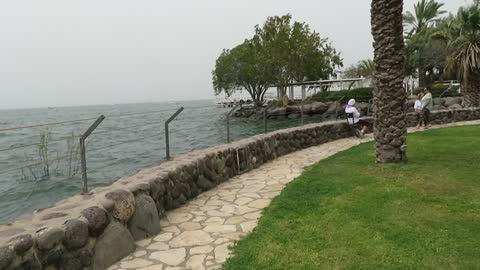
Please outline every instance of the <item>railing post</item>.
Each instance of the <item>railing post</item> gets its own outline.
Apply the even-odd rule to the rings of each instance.
[[[80,149],[81,167],[83,183],[84,185],[82,195],[87,195],[89,194],[88,189],[87,168],[86,161],[86,140],[91,133],[102,123],[106,116],[102,115],[87,129],[87,130],[80,138]]]
[[[336,115],[336,120],[338,120],[338,101],[335,101],[336,109],[335,107]]]
[[[83,184],[83,190],[82,195],[84,195],[88,194],[87,174],[86,161],[86,153],[85,140],[82,135],[82,137],[80,137],[80,153],[81,165],[81,169]]]
[[[264,133],[267,133],[267,106],[264,110],[263,114],[264,126]]]
[[[345,96],[341,97],[337,102],[336,100],[336,120],[338,120],[338,111],[339,103],[347,96]]]
[[[171,157],[170,156],[169,137],[169,123],[175,119],[184,109],[185,108],[181,107],[165,122],[165,133],[166,151],[166,158],[168,161]]]
[[[304,123],[304,102],[302,99],[301,108],[301,124],[303,127]]]
[[[227,143],[230,143],[230,115],[239,107],[238,103],[233,109],[228,112],[226,118],[227,116]]]

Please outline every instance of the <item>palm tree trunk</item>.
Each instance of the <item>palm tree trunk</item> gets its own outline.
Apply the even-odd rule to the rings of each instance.
[[[376,143],[376,159],[378,163],[390,163],[402,161],[404,155],[402,155],[401,146],[405,143],[407,135],[406,116],[406,93],[403,87],[403,68],[404,60],[402,52],[404,47],[402,17],[403,7],[403,0],[372,0],[371,13],[371,19],[372,33],[374,40],[375,63],[376,69],[374,77],[374,135]]]
[[[464,104],[462,104],[466,107],[480,107],[480,74],[473,74],[463,81],[461,87],[464,98]]]
[[[424,87],[427,86],[426,83],[426,73],[424,67],[423,53],[423,49],[421,48],[419,48],[418,53],[418,73],[419,85],[420,87]]]

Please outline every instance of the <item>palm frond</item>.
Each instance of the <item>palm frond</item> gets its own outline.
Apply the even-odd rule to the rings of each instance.
[[[445,5],[442,3],[440,3],[434,0],[422,0],[414,5],[414,13],[407,11],[404,16],[404,23],[408,29],[413,31],[415,33],[420,33],[426,29],[431,28],[434,24],[440,20],[440,16],[446,13],[446,11],[440,9]]]
[[[443,31],[448,39],[447,42],[447,46],[450,52],[447,61],[447,69],[451,72],[456,72],[460,80],[470,80],[472,76],[476,76],[480,70],[480,1],[476,1],[474,4],[465,7],[461,7],[458,12],[456,17],[451,16],[443,25]]]

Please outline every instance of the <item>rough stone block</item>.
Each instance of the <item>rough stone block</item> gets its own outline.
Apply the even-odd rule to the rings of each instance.
[[[91,236],[96,237],[100,235],[108,225],[110,222],[110,218],[105,210],[102,209],[98,207],[91,207],[86,209],[85,209],[80,213],[87,219],[88,223],[88,229]]]
[[[16,254],[21,255],[28,251],[33,245],[33,240],[32,236],[28,234],[23,234],[25,235],[20,235],[11,239],[9,242],[13,247],[13,248],[16,253]]]
[[[316,114],[321,114],[325,113],[328,109],[329,107],[326,103],[320,102],[314,102],[312,105],[312,111]]]
[[[463,108],[460,104],[454,104],[450,106],[449,105],[448,109],[459,110]]]
[[[165,191],[165,187],[161,178],[156,178],[149,181],[150,187],[150,193],[153,199],[157,201],[160,197],[164,195]]]
[[[97,239],[94,251],[93,270],[100,270],[104,269],[108,267],[117,261],[133,252],[135,248],[134,240],[127,228],[120,223],[115,221],[112,221],[101,236]]]
[[[112,216],[121,222],[126,224],[133,214],[135,210],[135,198],[133,194],[127,190],[123,190],[119,189],[108,193],[104,196],[108,199],[114,202],[114,208],[113,206]]]
[[[93,255],[93,251],[89,248],[85,248],[69,253],[67,253],[63,255],[59,265],[58,264],[59,269],[72,270],[79,270],[83,269],[88,268],[92,265]]]
[[[446,100],[442,98],[434,98],[433,100],[433,104],[438,106],[442,106],[445,105]]]
[[[63,243],[66,248],[71,250],[78,249],[86,245],[88,241],[89,236],[88,229],[88,225],[80,220],[70,220],[66,222],[65,235]]]
[[[40,270],[42,269],[42,265],[37,258],[33,252],[29,252],[20,258],[20,260],[16,261],[13,269],[18,270]]]
[[[65,233],[62,229],[58,228],[47,228],[37,233],[36,237],[36,241],[38,248],[44,251],[46,251],[50,250],[60,243],[61,243],[64,238],[65,234]]]
[[[63,256],[60,264],[59,267],[60,270],[80,270],[84,267],[82,267],[82,263],[80,258],[75,256],[72,254],[68,254],[64,256]]]
[[[62,246],[58,246],[46,252],[42,252],[41,260],[44,265],[60,265],[63,258],[63,256],[66,252],[65,248]]]
[[[11,263],[15,257],[15,253],[11,249],[7,247],[2,247],[4,248],[0,248],[0,269],[7,269],[7,268]]]
[[[134,240],[141,240],[156,235],[160,232],[160,228],[159,215],[154,201],[151,197],[144,194],[140,194],[136,196],[136,207],[135,212],[129,222],[129,229],[131,233]]]
[[[215,185],[210,181],[202,175],[201,175],[198,177],[197,184],[203,191],[208,190],[214,187]]]

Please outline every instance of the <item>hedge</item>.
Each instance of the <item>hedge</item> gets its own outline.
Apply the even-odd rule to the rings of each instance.
[[[358,89],[347,90],[322,92],[318,93],[311,98],[312,100],[317,101],[325,102],[330,101],[338,101],[340,100],[345,103],[347,101],[352,98],[356,99],[357,102],[367,102],[373,98],[373,88],[356,88]]]
[[[373,98],[373,88],[359,88],[355,89],[349,90],[331,91],[323,92],[318,93],[312,97],[312,100],[317,101],[325,102],[332,101],[339,101],[341,98],[343,103],[347,102],[350,98],[354,98],[359,102],[367,102]],[[437,84],[432,86],[432,95],[435,97],[450,97],[463,96],[458,92],[459,86],[450,86],[441,84]],[[421,92],[423,92],[423,88],[417,88],[414,92],[415,96],[416,95]]]
[[[450,86],[442,84],[434,84],[436,85],[432,85],[431,90],[433,96],[436,97],[451,97],[462,96],[458,91],[460,87],[460,86],[453,85],[455,86]],[[415,95],[417,95],[422,92],[423,92],[423,88],[417,88],[414,92]]]

